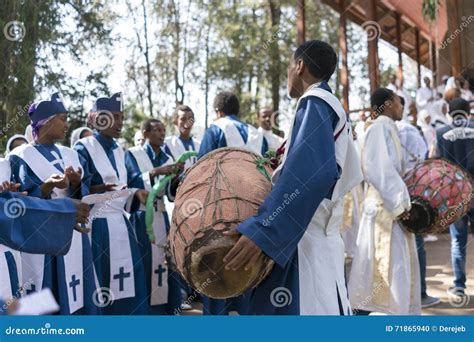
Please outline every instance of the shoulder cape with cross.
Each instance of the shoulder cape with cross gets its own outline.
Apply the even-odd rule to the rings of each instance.
[[[154,201],[159,192],[177,175],[177,172],[170,174],[163,178],[158,183],[154,185],[147,198],[146,205],[145,220],[147,233],[151,242],[155,242],[155,236],[153,230],[154,206]],[[182,154],[176,161],[176,163],[183,163],[189,158],[197,155],[196,151],[189,151]]]

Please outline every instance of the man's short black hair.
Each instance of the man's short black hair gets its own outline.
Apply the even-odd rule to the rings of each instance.
[[[302,59],[305,65],[308,69],[311,75],[318,79],[328,81],[334,72],[338,61],[337,54],[331,46],[325,42],[317,40],[310,40],[300,45],[294,53],[294,60]]]
[[[377,88],[371,95],[370,99],[372,110],[376,112],[379,115],[384,111],[386,104],[387,101],[392,101],[396,95],[393,91],[387,88]]]
[[[141,124],[141,131],[146,132],[147,132],[151,131],[153,122],[154,123],[162,123],[159,119],[153,118],[149,118]]]
[[[465,116],[469,115],[470,111],[470,106],[469,102],[462,98],[456,98],[449,102],[449,112],[450,114],[461,113],[461,112],[466,113]]]
[[[181,104],[176,107],[173,113],[173,117],[177,117],[179,112],[180,111],[187,112],[191,112],[194,116],[194,113],[190,107],[186,105]]]
[[[214,110],[223,112],[226,115],[238,115],[240,110],[240,106],[239,101],[237,97],[234,93],[227,91],[223,91],[218,93],[215,98],[213,104]]]

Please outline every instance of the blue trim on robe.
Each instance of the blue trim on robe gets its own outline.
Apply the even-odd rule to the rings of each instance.
[[[309,96],[301,100],[296,113],[296,118],[286,161],[276,183],[256,214],[245,221],[237,227],[238,231],[252,240],[270,257],[276,262],[272,272],[254,291],[252,302],[252,309],[254,313],[263,314],[299,314],[299,307],[298,244],[322,200],[331,197],[333,189],[340,175],[340,167],[336,164],[335,149],[334,138],[334,130],[338,122],[338,116],[326,102],[319,98],[313,96]],[[280,286],[288,288],[293,296],[293,302],[288,306],[277,308],[271,304],[270,297],[271,291]],[[329,87],[324,82],[320,87],[329,91]],[[282,210],[284,207],[284,212],[274,215]],[[288,201],[289,196],[292,200]]]
[[[145,215],[145,211],[138,210],[132,214],[130,220],[135,228],[140,251],[145,270],[145,274],[148,297],[146,302],[150,304],[151,288],[152,257],[151,244],[146,230]],[[170,269],[168,265],[168,303],[160,305],[148,305],[150,315],[174,315],[179,308],[182,302],[181,293],[181,284],[182,280],[179,274]],[[135,158],[131,152],[127,151],[125,156],[126,162],[128,181],[129,187],[139,188],[144,189],[144,184],[141,175],[142,173]],[[158,157],[151,146],[145,142],[144,148],[154,167],[159,167],[166,163],[170,157],[165,153],[163,147]],[[170,226],[168,212],[163,212],[164,219],[167,233],[169,233]]]
[[[12,292],[12,297],[15,298],[19,298],[21,295],[20,290],[20,286],[18,274],[18,270],[17,266],[16,261],[11,251],[7,251],[3,253],[6,260],[10,277],[10,284]]]
[[[217,126],[211,124],[208,129],[207,129],[201,142],[200,149],[198,153],[197,159],[199,159],[208,153],[218,148],[227,147],[226,139],[223,131]],[[237,116],[233,115],[227,115],[226,117],[232,120],[238,130],[244,141],[246,144],[248,137],[248,125],[239,120]],[[267,152],[268,148],[268,144],[265,138],[263,138],[262,148],[261,153],[263,155]]]

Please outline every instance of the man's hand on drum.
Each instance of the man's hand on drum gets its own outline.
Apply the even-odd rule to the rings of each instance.
[[[259,247],[250,239],[245,236],[240,234],[237,230],[233,230],[222,233],[228,236],[240,235],[239,239],[232,249],[226,255],[223,260],[224,261],[226,270],[231,270],[235,271],[243,267],[248,271],[249,266],[258,262],[259,259],[264,259],[265,255]]]

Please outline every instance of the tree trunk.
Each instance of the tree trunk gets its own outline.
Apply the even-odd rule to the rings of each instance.
[[[268,0],[269,12],[270,12],[271,34],[268,45],[269,51],[270,63],[269,72],[270,76],[273,110],[275,112],[279,110],[280,94],[279,95],[280,87],[280,78],[281,70],[280,55],[278,41],[278,37],[280,26],[281,9],[281,5],[279,0]]]

